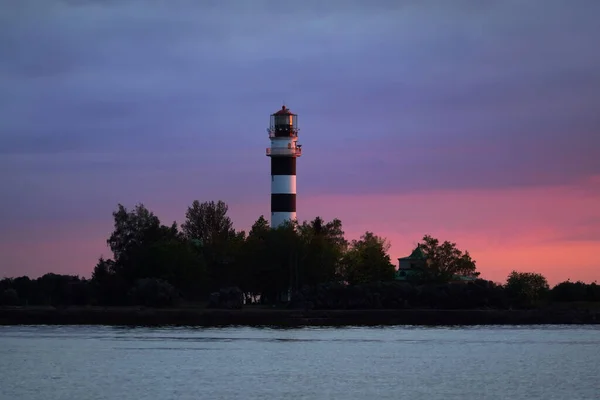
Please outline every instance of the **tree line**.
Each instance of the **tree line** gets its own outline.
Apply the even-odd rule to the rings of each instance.
[[[428,263],[422,272],[406,282],[395,281],[396,269],[388,253],[390,245],[386,239],[366,231],[359,239],[347,241],[340,219],[326,221],[319,217],[301,223],[291,222],[272,229],[263,215],[259,217],[248,232],[236,230],[228,214],[228,205],[222,201],[194,202],[187,209],[183,224],[163,225],[158,217],[141,203],[130,210],[120,204],[113,213],[114,229],[106,241],[113,257],[99,259],[90,279],[50,273],[34,280],[27,277],[7,278],[0,281],[0,305],[88,305],[119,306],[126,305],[171,306],[183,303],[204,303],[216,294],[240,296],[246,304],[253,302],[265,304],[300,304],[304,307],[322,308],[441,307],[469,308],[478,307],[530,307],[542,301],[600,301],[600,290],[596,284],[564,282],[550,289],[544,276],[534,273],[512,272],[503,286],[480,278],[475,263],[468,251],[460,251],[454,243],[425,235],[420,244]],[[455,275],[478,277],[474,281],[463,284],[450,283]]]

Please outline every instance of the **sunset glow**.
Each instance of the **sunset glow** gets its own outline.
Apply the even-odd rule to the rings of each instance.
[[[28,8],[13,3],[0,5],[0,37],[7,38],[0,65],[0,222],[0,276],[39,275],[49,272],[77,274],[89,277],[99,255],[112,256],[104,244],[112,228],[111,213],[119,202],[130,208],[141,201],[165,223],[181,222],[191,201],[225,200],[236,228],[247,230],[262,213],[269,219],[269,160],[266,156],[268,117],[285,103],[298,117],[303,154],[297,163],[298,219],[341,218],[349,240],[369,230],[390,239],[392,260],[407,255],[425,233],[457,243],[459,248],[469,250],[484,278],[502,282],[512,269],[544,273],[551,284],[567,280],[600,281],[600,123],[597,107],[600,102],[599,2],[507,2],[412,2],[374,6],[352,1],[342,9],[295,4],[295,13],[284,18],[267,6],[221,5],[210,7],[185,2],[173,7],[129,1],[71,4],[51,1]]]

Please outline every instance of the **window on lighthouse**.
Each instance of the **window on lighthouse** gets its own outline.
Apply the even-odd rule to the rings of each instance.
[[[285,120],[287,120],[286,116],[279,116],[277,117],[276,118],[276,125],[281,126],[285,126],[287,121]]]

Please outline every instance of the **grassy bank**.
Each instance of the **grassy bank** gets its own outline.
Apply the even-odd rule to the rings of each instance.
[[[600,310],[596,309],[488,310],[421,310],[417,309],[399,310],[299,310],[255,308],[251,307],[241,310],[219,310],[200,308],[158,309],[126,307],[103,308],[97,307],[73,307],[65,308],[41,307],[0,307],[0,325],[130,325],[149,326],[172,325],[195,326],[279,326],[283,327],[304,326],[366,326],[389,325],[521,325],[550,324],[600,324]]]

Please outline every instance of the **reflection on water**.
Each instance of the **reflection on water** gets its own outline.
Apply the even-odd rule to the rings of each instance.
[[[34,326],[30,327],[0,327],[0,399],[120,399],[301,399],[494,399],[600,399],[600,327],[567,326],[521,327],[426,328],[412,327],[270,329],[246,328],[175,328],[67,327]]]

